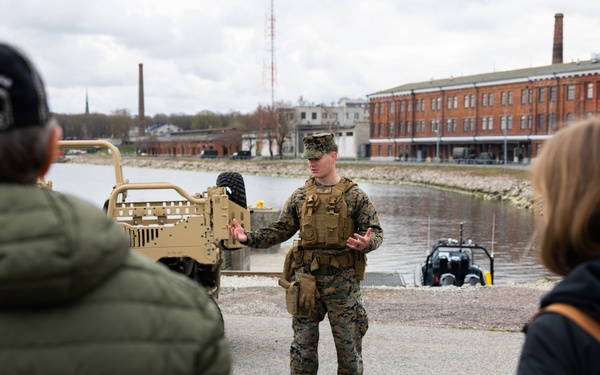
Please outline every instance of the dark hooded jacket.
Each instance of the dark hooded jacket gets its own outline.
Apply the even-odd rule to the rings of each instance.
[[[522,351],[517,374],[575,374],[579,375],[590,374],[600,374],[600,343],[593,337],[569,319],[557,313],[545,313],[540,315],[530,324],[525,328],[526,340]],[[541,308],[559,302],[569,304],[579,309],[600,323],[600,258],[580,265],[573,270],[551,291],[541,300]]]
[[[120,225],[105,216],[102,211],[81,200],[34,187],[0,184],[0,373],[4,375],[15,374],[146,374],[230,374],[230,355],[219,310],[203,288],[188,279],[129,250],[129,240]]]

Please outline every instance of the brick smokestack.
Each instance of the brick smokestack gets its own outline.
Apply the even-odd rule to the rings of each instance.
[[[563,19],[564,15],[561,13],[556,13],[555,16],[554,39],[553,48],[553,53],[552,64],[563,64]]]
[[[138,114],[138,136],[142,137],[145,136],[145,121],[144,102],[144,98],[143,75],[143,64],[139,63],[139,83]]]

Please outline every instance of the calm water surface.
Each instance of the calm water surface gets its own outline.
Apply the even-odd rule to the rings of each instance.
[[[408,283],[413,283],[413,271],[417,264],[424,261],[429,245],[439,238],[459,238],[460,221],[464,223],[463,240],[471,239],[494,253],[495,283],[534,281],[551,277],[538,262],[533,251],[528,251],[528,245],[533,227],[533,213],[505,202],[487,201],[471,196],[428,188],[398,185],[359,183],[360,187],[370,196],[376,206],[384,233],[384,241],[381,247],[369,255],[368,272],[400,272]],[[100,208],[115,184],[114,169],[108,166],[68,164],[54,164],[47,179],[53,182],[54,190],[70,193],[89,200]],[[288,197],[306,179],[269,177],[244,175],[248,204],[255,207],[258,200],[263,200],[266,207],[280,209]],[[123,167],[124,178],[133,182],[154,181],[168,181],[181,186],[190,193],[199,193],[216,184],[218,173],[208,173]],[[147,199],[178,199],[178,194],[168,191],[155,192],[141,191],[129,191],[130,200]],[[477,260],[488,268],[488,262],[482,258]]]

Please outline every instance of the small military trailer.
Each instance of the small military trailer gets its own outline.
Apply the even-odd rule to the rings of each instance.
[[[182,273],[204,286],[213,298],[218,298],[221,272],[225,257],[225,252],[239,249],[245,246],[231,238],[225,226],[235,218],[245,228],[250,228],[250,213],[247,208],[245,187],[243,177],[238,172],[227,172],[219,174],[215,186],[210,186],[202,193],[190,194],[179,186],[170,182],[131,182],[123,178],[122,161],[119,149],[109,142],[95,140],[91,141],[59,141],[60,149],[78,149],[107,148],[112,156],[116,181],[104,205],[105,214],[117,221],[130,238],[130,247],[153,261],[162,262],[174,271]],[[134,190],[174,190],[180,198],[173,200],[137,201],[128,199],[128,192]],[[41,181],[47,188],[52,188],[52,182]]]

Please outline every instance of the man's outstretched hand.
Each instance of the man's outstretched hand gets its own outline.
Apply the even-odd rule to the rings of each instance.
[[[245,243],[248,239],[247,235],[246,235],[244,230],[241,226],[236,219],[233,219],[233,226],[226,224],[226,228],[230,235],[239,242],[241,243]]]
[[[371,228],[368,228],[366,234],[363,236],[360,235],[356,233],[355,232],[353,237],[349,237],[347,241],[347,246],[352,249],[357,251],[361,251],[365,249],[366,249],[370,242]]]

